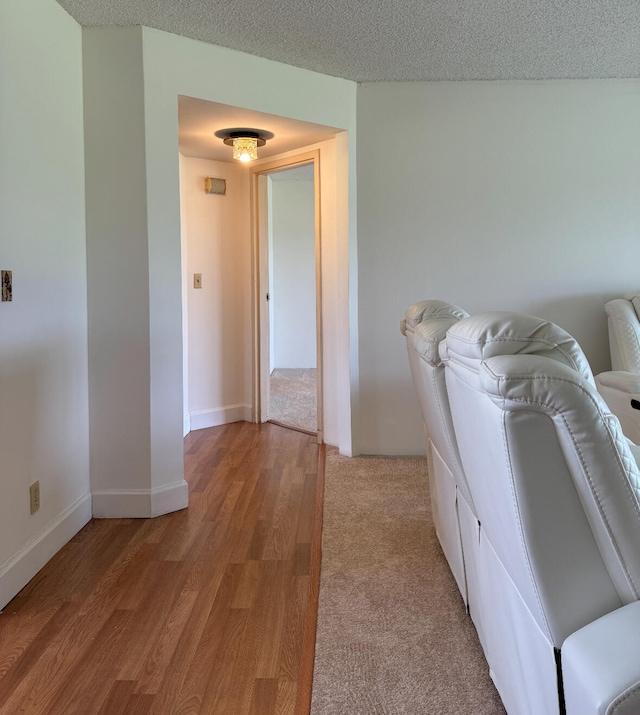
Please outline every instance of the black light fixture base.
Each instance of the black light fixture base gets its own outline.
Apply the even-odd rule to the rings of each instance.
[[[257,141],[257,146],[261,147],[265,145],[267,140],[273,139],[273,133],[263,130],[248,128],[233,128],[231,129],[225,129],[215,132],[215,136],[223,140],[224,145],[233,146],[233,140],[237,138],[255,138]]]

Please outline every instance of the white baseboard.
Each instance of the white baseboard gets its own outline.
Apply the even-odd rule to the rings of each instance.
[[[190,424],[191,430],[196,430],[208,428],[239,421],[251,421],[251,406],[244,404],[236,404],[220,408],[204,410],[190,413]]]
[[[102,490],[93,492],[93,517],[98,518],[150,518],[182,509],[188,507],[188,486],[184,479],[162,487],[150,489],[122,490]]]
[[[190,415],[186,415],[183,419],[183,437],[185,437],[191,430],[191,419]]]
[[[188,507],[189,502],[188,486],[186,480],[181,480],[172,484],[151,490],[151,516],[154,517],[180,510]]]
[[[30,540],[8,561],[0,567],[0,609],[4,607],[73,536],[88,523],[92,516],[92,499],[91,494],[87,493],[71,505]]]

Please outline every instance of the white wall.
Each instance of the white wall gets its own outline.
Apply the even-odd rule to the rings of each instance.
[[[273,322],[270,327],[274,340],[274,368],[316,368],[316,292],[315,269],[315,198],[312,167],[310,167],[310,180],[286,180],[277,175],[270,180],[271,200],[271,217],[273,278],[270,289],[273,306]]]
[[[640,285],[640,81],[574,81],[568,82],[363,84],[358,89],[359,274],[361,399],[361,448],[368,453],[421,453],[422,433],[399,322],[407,306],[424,298],[442,298],[473,312],[500,308],[526,311],[558,322],[580,341],[596,373],[609,367],[604,302]]]
[[[245,334],[250,334],[250,326],[244,326],[245,303],[250,303],[250,292],[245,291],[251,271],[248,236],[249,232],[249,185],[247,168],[236,164],[180,156],[183,239],[186,250],[186,290],[188,309],[188,411],[191,430],[251,418],[251,406],[245,403],[245,381],[251,376],[245,374],[245,350],[250,350],[250,345],[245,345]],[[206,176],[226,179],[226,195],[209,195],[204,192],[204,180]],[[202,289],[194,289],[193,273],[202,273]]]
[[[149,377],[153,359],[158,351],[151,323],[161,333],[171,316],[152,311],[152,282],[149,269],[152,258],[147,217],[147,191],[141,28],[83,28],[88,291],[91,476],[94,515],[105,517],[150,517],[187,506],[188,495],[181,456],[172,453],[155,430],[156,411],[162,411],[162,401],[154,401]],[[177,238],[174,254],[163,257],[175,261],[178,297],[180,293],[180,242]],[[181,411],[175,416],[179,427],[175,446],[181,445]],[[181,357],[181,342],[174,348]],[[181,299],[176,306],[181,314]],[[176,386],[181,392],[182,379]]]
[[[13,270],[13,302],[0,303],[0,608],[5,605],[67,540],[90,519],[87,369],[86,280],[81,30],[54,0],[5,0],[0,5],[0,269]],[[33,516],[29,515],[29,484],[40,480],[41,507]]]
[[[333,261],[336,292],[338,329],[348,331],[354,319],[353,307],[357,298],[352,291],[354,283],[349,281],[349,271],[354,270],[356,242],[353,222],[355,214],[355,83],[315,73],[143,27],[147,212],[149,236],[150,298],[152,440],[160,445],[153,453],[157,458],[173,464],[182,459],[182,347],[180,270],[178,153],[176,148],[178,125],[177,98],[180,94],[349,130],[341,142],[339,157],[333,159],[334,176],[345,176],[337,240],[344,245],[342,262]],[[341,420],[336,437],[342,451],[351,453],[351,392],[339,393]],[[346,349],[335,357],[343,380],[357,381],[358,365],[353,363],[347,340]],[[248,305],[243,318],[246,325],[251,325],[251,313]]]

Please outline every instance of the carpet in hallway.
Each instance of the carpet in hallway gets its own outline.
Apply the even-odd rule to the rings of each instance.
[[[293,427],[314,433],[317,432],[317,417],[316,368],[305,369],[277,368],[271,374],[270,383],[269,419],[284,425]]]
[[[494,686],[475,631],[440,548],[431,519],[425,458],[342,457],[332,448],[327,452],[320,599],[311,715],[504,715],[504,709]]]

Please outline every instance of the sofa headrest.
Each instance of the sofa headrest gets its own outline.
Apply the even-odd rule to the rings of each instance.
[[[414,304],[406,310],[404,319],[401,322],[401,331],[404,336],[407,330],[413,330],[423,321],[429,319],[453,319],[457,321],[467,317],[469,314],[465,311],[457,306],[442,300],[425,300]]]
[[[415,328],[413,345],[415,350],[420,356],[424,360],[434,367],[438,367],[442,364],[442,360],[439,354],[439,345],[444,339],[449,329],[459,321],[455,318],[434,318],[432,319],[427,319]]]
[[[583,376],[566,364],[537,354],[516,356],[510,355],[499,355],[484,361],[480,370],[480,386],[496,404],[511,411],[526,410],[538,410],[553,415],[565,412],[571,408],[572,396],[587,390],[596,409],[600,408],[608,413],[608,409],[593,386],[586,387]]]
[[[476,315],[459,322],[450,328],[447,334],[446,344],[443,348],[444,357],[452,358],[478,371],[481,361],[500,355],[538,355],[552,358],[570,367],[594,385],[592,372],[581,348],[572,336],[554,323],[534,316],[519,313],[497,311]]]

